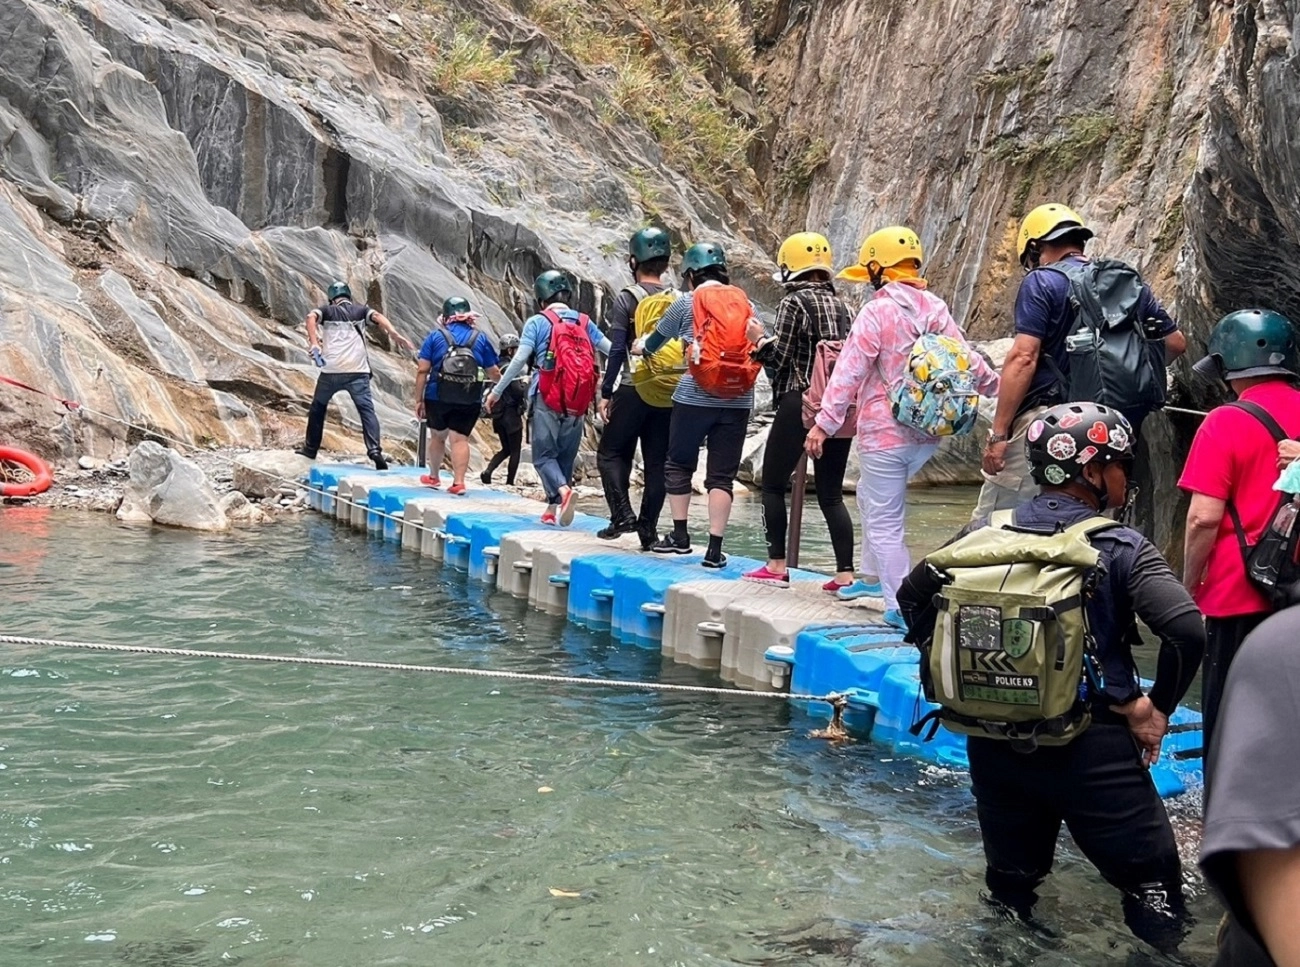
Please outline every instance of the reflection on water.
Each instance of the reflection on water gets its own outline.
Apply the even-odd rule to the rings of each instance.
[[[883,756],[868,744],[834,746],[809,738],[807,717],[785,703],[716,697],[614,693],[556,685],[6,647],[0,665],[0,936],[8,965],[351,967],[373,965],[888,965],[1123,963],[1138,947],[1121,925],[1118,899],[1071,850],[1064,850],[1039,912],[1051,935],[999,922],[981,905],[982,854],[963,777]],[[312,516],[226,537],[126,528],[103,516],[0,511],[0,626],[6,633],[358,658],[717,684],[710,676],[571,627],[394,548]],[[911,531],[937,544],[961,523],[951,498],[919,491]],[[760,551],[755,499],[737,503],[736,550]],[[1194,963],[1207,961],[1215,912],[1204,898],[1195,901],[1203,920],[1186,948]],[[809,563],[829,555],[810,507]]]

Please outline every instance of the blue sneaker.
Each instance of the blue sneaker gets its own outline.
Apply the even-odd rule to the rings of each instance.
[[[906,631],[907,627],[906,623],[900,611],[896,609],[891,609],[884,612],[883,619],[884,623],[900,630]]]
[[[883,589],[879,583],[868,583],[858,578],[851,584],[839,589],[836,593],[836,597],[840,600],[854,600],[864,597],[880,597]]]

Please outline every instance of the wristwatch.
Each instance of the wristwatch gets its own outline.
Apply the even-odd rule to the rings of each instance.
[[[987,444],[991,445],[1008,442],[1009,436],[1004,433],[998,433],[990,429],[987,438]]]

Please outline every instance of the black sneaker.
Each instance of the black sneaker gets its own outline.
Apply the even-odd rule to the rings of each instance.
[[[480,479],[483,484],[490,486],[492,482],[490,475],[486,471],[480,474]]]
[[[305,457],[312,460],[316,459],[316,454],[308,451],[305,447],[295,448],[294,453]]]
[[[717,560],[709,558],[707,554],[701,562],[701,566],[712,569],[723,569],[727,567],[728,563],[727,555],[720,551]]]
[[[604,540],[612,540],[616,539],[624,534],[631,533],[637,530],[637,523],[635,519],[629,518],[618,522],[611,522],[608,526],[596,532],[597,537]]]
[[[643,524],[638,524],[637,529],[638,536],[640,540],[640,548],[642,552],[651,552],[658,540],[658,536],[654,528],[650,528]]]
[[[376,470],[381,471],[385,471],[389,469],[389,465],[381,451],[376,451],[368,455],[375,465]]]
[[[650,550],[655,553],[686,555],[692,553],[692,548],[689,539],[684,542],[679,543],[672,534],[666,534],[651,546]]]

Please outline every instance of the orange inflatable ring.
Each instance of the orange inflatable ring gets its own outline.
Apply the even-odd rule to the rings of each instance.
[[[33,480],[22,483],[6,483],[0,480],[0,496],[9,497],[25,497],[38,495],[49,489],[53,482],[53,475],[50,466],[38,456],[16,448],[0,446],[0,460],[15,463],[27,469],[33,476]]]

